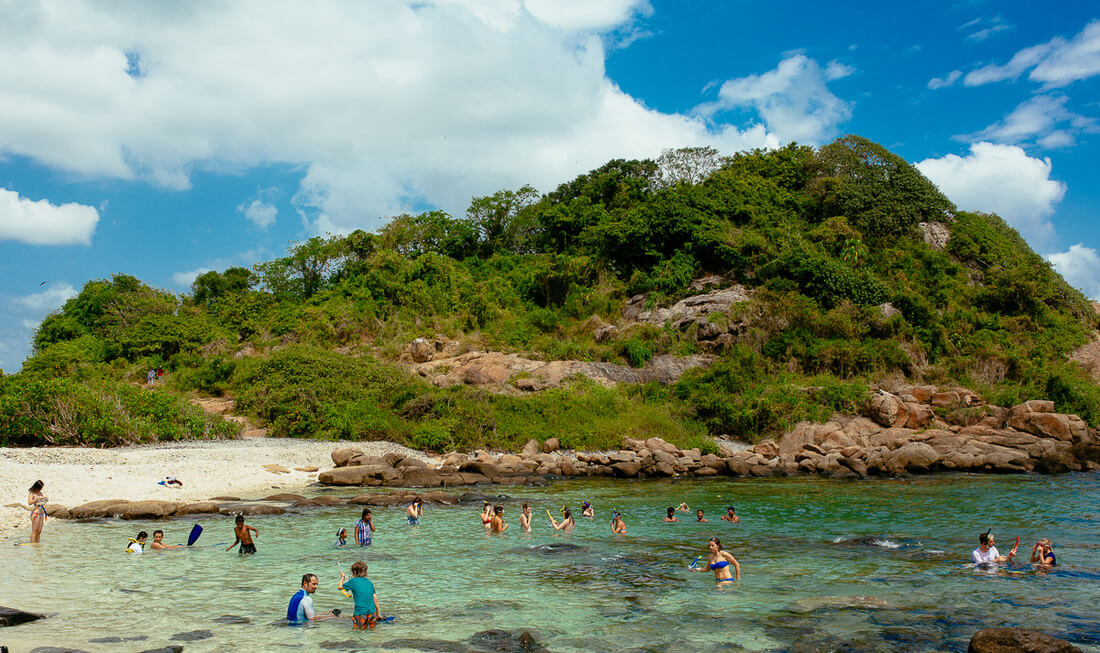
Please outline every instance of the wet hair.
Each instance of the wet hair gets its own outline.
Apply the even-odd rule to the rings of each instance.
[[[422,504],[422,498],[418,496],[417,496],[413,502],[413,503],[418,505]]]
[[[135,539],[138,540],[147,539],[148,535],[146,531],[140,531],[137,535]]]
[[[372,514],[370,509],[364,509],[362,512],[361,519],[365,519]]]
[[[500,516],[503,512],[503,506],[498,505],[494,507],[494,513]]]
[[[529,503],[525,502],[522,505],[522,509],[524,509],[525,510],[530,508],[530,507]]]
[[[734,512],[735,510],[733,506],[728,506],[727,508],[727,512]]]
[[[352,564],[351,569],[353,576],[358,577],[366,577],[368,570],[368,566],[366,562],[362,560],[360,560]]]
[[[1047,547],[1052,547],[1052,541],[1048,538],[1041,538],[1038,543],[1042,546]]]
[[[244,522],[244,516],[242,515],[237,515],[235,521],[235,522],[239,524]]]
[[[667,516],[672,517],[675,511],[673,507],[668,507],[667,510]]]
[[[715,544],[719,550],[723,550],[723,548],[718,537],[713,537],[708,540],[708,541]]]
[[[315,574],[307,573],[302,576],[301,581],[301,585],[303,586],[312,580],[317,578]]]
[[[43,480],[36,480],[29,489],[30,492],[37,492],[41,490],[44,486]]]
[[[163,531],[159,529],[158,529],[153,532],[154,539],[157,534],[161,534],[163,537]]]
[[[562,514],[563,514],[564,519],[570,519],[571,517],[571,511],[567,508],[563,508]]]
[[[979,541],[980,545],[984,545],[988,544],[989,540],[991,539],[991,535],[989,531],[986,532],[979,535]]]

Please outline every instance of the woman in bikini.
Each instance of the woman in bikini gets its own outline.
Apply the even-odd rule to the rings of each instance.
[[[693,571],[705,572],[710,571],[714,572],[716,584],[720,588],[726,587],[726,583],[731,583],[735,580],[739,581],[741,577],[739,562],[729,553],[722,548],[719,538],[713,536],[709,541],[709,547],[710,553],[707,566],[689,568]],[[730,570],[730,565],[734,567],[735,577]]]
[[[558,531],[563,531],[567,534],[571,534],[575,527],[575,521],[572,516],[570,511],[567,507],[563,507],[562,510],[563,519],[560,523],[551,516],[550,520],[552,528]]]
[[[45,506],[48,502],[48,498],[43,494],[44,482],[38,479],[29,489],[28,504],[31,509],[31,534],[30,543],[39,543],[42,529],[47,518]]]

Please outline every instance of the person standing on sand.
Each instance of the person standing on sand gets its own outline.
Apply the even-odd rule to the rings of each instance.
[[[735,514],[735,510],[733,506],[728,506],[726,514],[722,515],[721,519],[733,523],[740,523],[740,518]]]
[[[31,534],[30,543],[36,543],[40,542],[41,531],[47,519],[45,506],[48,502],[48,498],[43,493],[44,483],[42,480],[38,480],[29,488],[28,505],[31,509],[30,517],[31,519]]]
[[[236,540],[225,550],[228,551],[240,543],[239,555],[252,554],[256,554],[256,548],[253,542],[251,533],[258,533],[258,529],[245,525],[243,515],[238,515],[235,520],[235,532]]]
[[[491,520],[490,527],[490,533],[503,533],[509,526],[503,522],[503,506],[497,505],[494,509],[494,515]]]
[[[360,547],[372,545],[372,534],[375,530],[372,521],[372,513],[370,509],[364,509],[361,514],[361,518],[355,525],[354,530],[356,541]]]
[[[407,523],[410,525],[415,525],[419,524],[419,520],[422,516],[423,511],[422,506],[422,501],[421,497],[416,497],[412,503],[407,508]]]
[[[317,615],[314,609],[311,595],[317,590],[319,583],[317,576],[310,573],[302,575],[301,589],[293,595],[288,605],[286,618],[289,625],[300,625],[310,621],[330,619],[338,616],[339,612],[334,610],[324,615]]]
[[[522,511],[520,519],[521,523],[521,526],[525,532],[531,532],[531,508],[529,503],[522,503]]]

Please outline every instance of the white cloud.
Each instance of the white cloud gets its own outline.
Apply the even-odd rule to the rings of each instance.
[[[190,288],[197,277],[207,272],[211,271],[211,268],[201,267],[193,270],[174,273],[171,278],[173,283],[178,286],[184,288]]]
[[[0,188],[0,240],[13,240],[34,245],[60,245],[79,244],[90,245],[100,213],[93,207],[72,203],[55,205],[44,199],[36,201],[22,197],[15,191]]]
[[[845,64],[836,60],[832,60],[826,65],[824,76],[827,81],[839,79],[853,75],[857,70],[853,67]]]
[[[997,15],[989,18],[980,17],[970,21],[960,26],[956,31],[972,31],[964,37],[968,40],[978,42],[984,41],[995,33],[1007,30],[1012,29],[1012,25],[1007,23],[1001,15]]]
[[[1070,247],[1067,251],[1050,255],[1046,257],[1069,284],[1079,289],[1088,297],[1094,300],[1100,300],[1100,254],[1094,249],[1079,243]]]
[[[244,215],[247,219],[255,224],[262,229],[266,229],[276,222],[277,212],[277,207],[269,203],[277,193],[277,189],[273,188],[268,188],[259,192],[259,197],[246,204],[243,203],[238,206],[238,211]]]
[[[1059,87],[1100,74],[1100,19],[1094,19],[1088,23],[1082,31],[1070,40],[1060,37],[1056,37],[1047,42],[1018,51],[1006,65],[989,64],[970,72],[964,80],[967,86],[976,86],[1020,77],[1024,72],[1030,70],[1028,77],[1030,81],[1042,83],[1045,89]]]
[[[1066,184],[1050,178],[1052,166],[1049,158],[1042,159],[1030,157],[1018,146],[980,142],[971,144],[969,155],[962,157],[952,154],[936,159],[927,159],[917,163],[916,167],[961,209],[997,213],[1020,232],[1032,245],[1041,250],[1054,241],[1055,231],[1049,219],[1055,207],[1065,197]]]
[[[300,165],[305,175],[294,196],[308,229],[340,231],[377,226],[379,219],[428,203],[461,213],[472,196],[530,183],[543,190],[616,157],[653,157],[669,147],[711,145],[725,152],[794,140],[819,141],[848,113],[847,106],[826,90],[818,64],[804,60],[798,79],[749,105],[760,109],[763,124],[719,125],[700,115],[661,114],[624,93],[605,75],[605,36],[633,24],[634,18],[649,11],[648,3],[634,0],[600,2],[532,0],[335,0],[315,6],[285,1],[243,0],[231,3],[104,3],[76,0],[62,4],[0,3],[0,154],[22,155],[59,170],[95,178],[138,179],[171,188],[187,188],[194,169],[243,170],[262,164]]]
[[[986,140],[1008,143],[1023,143],[1033,139],[1042,146],[1049,148],[1071,145],[1074,141],[1073,135],[1080,131],[1096,131],[1095,120],[1070,112],[1065,106],[1068,98],[1064,96],[1038,95],[1022,103],[1011,113],[1002,120],[975,134],[959,137],[969,141]]]
[[[927,87],[932,90],[936,90],[952,86],[962,75],[961,70],[953,70],[942,78],[933,78],[928,82]]]
[[[13,298],[15,303],[36,314],[44,314],[60,307],[69,299],[76,296],[79,292],[66,282],[59,282],[49,286],[43,291],[25,296]]]
[[[762,74],[728,80],[721,85],[718,100],[699,106],[696,111],[701,115],[713,116],[721,111],[736,108],[752,108],[759,113],[767,130],[774,133],[782,142],[797,141],[804,143],[819,143],[834,135],[837,125],[850,117],[851,111],[848,104],[834,95],[825,84],[826,76],[817,62],[801,54],[793,54],[780,62],[776,69]]]

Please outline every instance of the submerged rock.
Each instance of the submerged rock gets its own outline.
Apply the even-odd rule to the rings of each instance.
[[[154,649],[147,649],[140,652],[141,653],[182,653],[184,647],[180,645],[169,645]]]
[[[213,619],[214,622],[225,624],[243,624],[252,623],[250,618],[234,615],[223,615]]]
[[[788,609],[794,612],[806,613],[824,609],[851,609],[874,610],[891,609],[896,607],[885,601],[871,596],[863,596],[851,595],[849,596],[834,596],[806,597],[793,602]]]
[[[119,643],[133,641],[144,641],[150,638],[146,635],[140,635],[131,637],[109,636],[87,640],[91,643]]]
[[[386,641],[381,644],[379,648],[386,649],[408,649],[422,651],[444,653],[467,653],[470,649],[465,645],[459,642],[453,642],[435,639],[402,638]]]
[[[81,649],[74,649],[62,647],[44,646],[31,649],[30,653],[90,653]]]
[[[0,627],[4,627],[13,626],[41,619],[44,615],[35,614],[11,608],[0,606]]]
[[[469,640],[473,647],[506,653],[520,653],[542,651],[547,650],[538,643],[535,635],[528,630],[507,631],[495,629],[475,633]]]
[[[580,545],[564,542],[556,542],[554,543],[542,544],[524,548],[518,549],[519,552],[532,553],[548,556],[574,553],[586,550],[586,547]]]
[[[968,653],[1082,653],[1081,649],[1064,641],[1038,631],[1020,628],[986,628],[975,633],[969,644]]]
[[[214,636],[213,631],[202,629],[189,631],[172,635],[168,640],[175,641],[198,641],[210,638]]]

